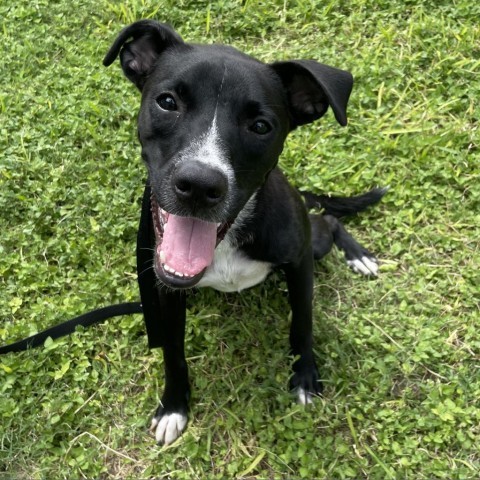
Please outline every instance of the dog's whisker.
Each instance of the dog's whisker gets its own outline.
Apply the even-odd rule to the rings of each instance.
[[[155,270],[154,269],[153,263],[152,265],[146,268],[142,271],[141,271],[139,275],[141,275],[151,270]]]

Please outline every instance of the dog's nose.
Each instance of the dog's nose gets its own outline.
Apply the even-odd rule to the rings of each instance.
[[[175,193],[178,199],[185,203],[194,203],[198,206],[211,207],[216,205],[224,199],[228,189],[228,183],[227,179],[223,173],[200,162],[196,161],[183,162],[177,166],[172,178],[172,182]]]

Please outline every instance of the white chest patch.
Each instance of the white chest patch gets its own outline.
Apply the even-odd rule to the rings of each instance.
[[[271,271],[272,265],[268,262],[264,262],[250,259],[234,245],[229,241],[228,235],[219,245],[216,249],[213,262],[207,269],[203,277],[197,285],[199,287],[211,287],[219,291],[226,292],[238,292],[262,282]]]

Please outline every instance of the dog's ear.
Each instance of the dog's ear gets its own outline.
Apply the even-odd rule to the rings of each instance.
[[[292,129],[304,124],[313,122],[325,114],[330,105],[337,120],[344,127],[347,123],[346,107],[353,85],[353,77],[349,72],[338,69],[310,60],[296,60],[272,63],[271,66],[280,77],[286,91],[292,123]]]
[[[107,53],[103,61],[104,66],[110,66],[120,53],[121,66],[125,74],[141,91],[148,75],[152,70],[159,55],[167,48],[175,45],[184,44],[182,39],[169,25],[160,23],[152,20],[140,20],[124,28],[119,34]]]

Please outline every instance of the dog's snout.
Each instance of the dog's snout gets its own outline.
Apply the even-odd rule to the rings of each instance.
[[[173,175],[172,180],[173,188],[178,199],[184,203],[194,203],[201,206],[208,207],[216,205],[222,201],[226,194],[228,189],[228,183],[227,179],[223,173],[200,162],[195,161],[182,163],[177,167]]]

